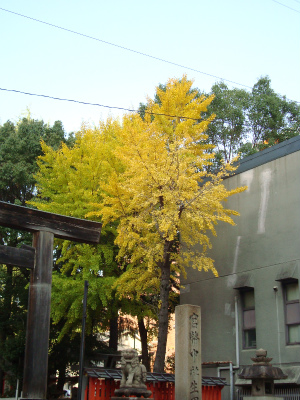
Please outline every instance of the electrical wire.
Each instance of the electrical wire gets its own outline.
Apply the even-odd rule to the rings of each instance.
[[[150,58],[185,69],[202,74],[237,85],[252,89],[250,86],[243,84],[211,74],[189,67],[170,61],[148,54],[132,49],[110,42],[91,36],[63,27],[44,21],[28,16],[0,7],[0,10],[34,21],[40,23],[59,29],[90,39],[112,46],[131,52]]]
[[[86,102],[78,100],[73,99],[61,98],[43,94],[39,94],[27,92],[22,91],[14,89],[0,88],[1,91],[5,91],[9,92],[18,93],[26,95],[46,98],[54,100],[71,102],[79,104],[86,105],[101,107],[112,109],[137,113],[141,112],[146,114],[155,115],[165,116],[173,118],[179,118],[189,120],[193,120],[198,121],[201,119],[199,118],[194,118],[182,116],[165,114],[163,113],[155,113],[150,111],[144,110],[139,110],[126,108],[122,107],[105,105],[97,103]],[[294,103],[300,103],[298,102],[294,101],[296,102]]]
[[[0,10],[19,16],[25,18],[59,29],[90,39],[97,41],[128,51],[147,57],[166,63],[186,69],[218,79],[250,89],[253,89],[250,86],[243,84],[224,78],[211,74],[189,67],[170,61],[154,56],[135,50],[113,43],[91,36],[75,31],[44,21],[22,14],[0,7]],[[276,0],[271,0],[281,5],[286,6]],[[110,106],[100,105],[103,107],[108,107]],[[290,8],[294,11],[299,12],[299,11]],[[133,110],[123,109],[127,111],[131,111]],[[294,102],[299,103],[298,100]],[[72,100],[66,100],[67,101],[74,101]],[[119,108],[117,107],[110,107],[113,108]],[[296,1],[300,3],[298,0],[294,0]],[[289,8],[291,7],[285,6]]]
[[[23,94],[27,95],[40,97],[47,98],[55,100],[71,102],[77,103],[79,104],[95,106],[99,107],[103,107],[111,109],[115,109],[125,111],[133,112],[137,113],[141,112],[146,114],[155,115],[165,116],[173,118],[179,118],[183,119],[199,121],[201,118],[194,118],[182,116],[165,114],[163,113],[155,113],[150,111],[144,110],[139,111],[139,110],[134,109],[130,109],[121,107],[104,105],[103,104],[86,102],[81,101],[72,99],[60,98],[42,94],[38,94],[11,89],[4,88],[0,88],[0,90],[5,91]]]
[[[272,1],[285,7],[295,12],[300,13],[300,11],[297,10],[282,3],[276,0],[272,0]]]

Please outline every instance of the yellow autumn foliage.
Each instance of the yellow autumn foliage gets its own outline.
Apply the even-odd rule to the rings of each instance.
[[[159,320],[157,360],[155,366],[156,371],[162,372],[168,326],[168,310],[172,277],[180,273],[185,274],[185,267],[191,266],[199,270],[210,271],[217,276],[213,261],[206,253],[211,246],[210,236],[216,234],[215,227],[219,221],[234,224],[232,216],[239,213],[226,208],[226,201],[228,197],[246,189],[242,187],[227,191],[222,180],[236,169],[228,163],[217,172],[209,172],[213,157],[212,146],[207,143],[206,128],[215,116],[202,117],[214,97],[197,97],[197,92],[192,89],[192,83],[185,76],[180,80],[170,79],[165,88],[157,88],[155,101],[148,99],[144,118],[138,114],[125,114],[121,124],[111,119],[94,129],[83,126],[81,131],[77,134],[75,146],[71,149],[63,145],[57,152],[43,144],[44,155],[38,160],[40,169],[37,175],[39,199],[31,202],[40,209],[77,217],[102,221],[108,244],[93,251],[64,244],[62,248],[64,269],[76,275],[82,264],[84,276],[93,276],[96,289],[103,280],[107,294],[100,304],[107,304],[113,286],[127,300],[144,295],[159,297]],[[117,227],[115,243],[118,247],[118,257],[112,259],[115,249],[111,242],[111,232],[116,233],[113,227]],[[97,274],[102,271],[109,280],[99,279]],[[64,314],[62,309],[57,318]],[[93,308],[99,303],[95,300]]]
[[[37,207],[41,210],[48,211],[79,218],[84,218],[88,212],[95,210],[93,206],[101,200],[102,182],[106,181],[111,174],[111,171],[123,169],[120,163],[112,154],[116,145],[118,131],[121,125],[116,121],[110,119],[105,123],[101,122],[99,128],[91,128],[83,123],[81,130],[76,135],[75,146],[70,148],[64,144],[56,151],[42,141],[42,149],[45,154],[38,159],[39,172],[35,176],[37,180],[38,198],[28,203]]]
[[[207,173],[212,155],[208,150],[212,147],[206,143],[205,129],[215,116],[202,121],[201,113],[205,112],[213,97],[203,97],[197,98],[195,92],[191,91],[192,82],[183,77],[180,81],[173,79],[169,81],[165,90],[157,89],[160,104],[148,99],[146,116],[143,120],[140,115],[132,114],[125,116],[119,134],[120,139],[114,153],[124,166],[124,172],[112,171],[108,181],[103,187],[105,193],[98,212],[90,212],[88,216],[101,215],[105,225],[114,219],[119,221],[116,243],[119,247],[119,258],[125,263],[138,264],[142,261],[147,270],[157,270],[157,265],[165,259],[165,244],[175,241],[180,235],[180,246],[170,252],[170,262],[173,270],[184,272],[186,266],[191,265],[195,268],[209,270],[217,275],[213,262],[205,253],[210,246],[209,231],[215,234],[215,226],[218,220],[234,224],[231,216],[237,213],[224,207],[224,201],[230,196],[243,190],[239,188],[229,191],[222,185],[222,179],[235,169],[230,165],[226,165],[216,174]]]

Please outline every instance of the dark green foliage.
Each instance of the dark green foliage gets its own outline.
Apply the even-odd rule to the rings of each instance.
[[[65,335],[62,339],[59,339],[60,332],[65,322],[62,320],[57,324],[51,324],[50,333],[48,369],[48,380],[50,383],[50,377],[55,376],[58,370],[58,379],[56,385],[49,385],[48,393],[53,397],[57,397],[63,393],[63,387],[69,372],[72,370],[78,371],[81,340],[81,331],[77,330],[72,336]],[[85,363],[87,364],[96,357],[98,353],[110,353],[114,352],[104,343],[97,340],[97,335],[86,335],[85,340]]]
[[[249,124],[252,134],[252,143],[254,147],[260,144],[267,144],[271,145],[281,142],[299,134],[300,132],[300,106],[296,103],[288,100],[284,97],[277,95],[271,87],[271,80],[267,77],[261,77],[253,87],[250,100],[250,106],[248,109],[248,114]]]
[[[57,120],[51,128],[42,121],[34,120],[29,117],[21,120],[16,125],[9,121],[0,126],[0,200],[18,204],[25,205],[26,201],[31,199],[34,193],[35,183],[34,173],[37,172],[36,158],[42,154],[40,143],[42,139],[56,150],[62,142],[73,144],[73,136],[66,140],[64,129],[61,122]]]
[[[15,384],[17,378],[21,379],[23,371],[24,348],[26,324],[26,317],[28,298],[28,291],[27,287],[28,279],[26,270],[24,275],[20,269],[9,266],[0,265],[0,356],[0,369],[9,373],[8,377],[12,384]]]
[[[215,114],[216,116],[215,120],[209,125],[207,132],[209,138],[208,142],[213,144],[215,147],[215,151],[218,161],[222,159],[226,162],[229,162],[237,152],[238,149],[246,138],[247,134],[247,130],[245,125],[247,104],[249,103],[249,96],[246,91],[239,89],[234,89],[230,90],[224,83],[219,83],[214,85],[213,86],[211,92],[215,97],[213,101],[208,108],[208,115]]]
[[[289,101],[283,96],[278,95],[271,87],[271,81],[269,77],[261,77],[255,85],[250,93],[242,89],[230,89],[223,83],[214,84],[210,93],[216,95],[207,112],[216,114],[216,118],[209,126],[207,132],[209,136],[208,141],[214,144],[217,158],[217,165],[223,158],[227,163],[238,153],[243,157],[250,155],[278,143],[300,134],[300,105],[295,102]]]
[[[72,144],[72,136],[67,141],[61,121],[56,121],[52,127],[42,121],[34,120],[29,117],[21,119],[16,125],[9,120],[0,127],[0,200],[24,206],[35,194],[35,180],[34,175],[37,171],[36,158],[42,154],[40,142],[43,140],[56,149],[64,142]],[[22,379],[23,366],[28,298],[28,286],[30,274],[28,270],[10,266],[0,265],[0,395],[2,391],[3,372],[8,372],[8,378],[14,386],[17,378]],[[23,244],[32,245],[32,235],[23,231],[19,232],[8,228],[0,227],[0,244],[18,248]]]

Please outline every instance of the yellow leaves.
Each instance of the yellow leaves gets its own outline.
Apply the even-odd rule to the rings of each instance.
[[[133,267],[129,267],[120,277],[115,283],[113,287],[117,292],[117,293],[120,298],[128,296],[128,294],[132,294],[139,300],[141,294],[148,294],[153,295],[159,292],[159,282],[160,274],[158,270],[155,271],[147,269],[145,271],[145,266],[140,262]]]
[[[184,267],[190,264],[199,269],[210,270],[216,275],[212,260],[205,254],[211,245],[208,233],[216,234],[215,227],[219,221],[235,224],[231,217],[237,213],[224,207],[224,203],[229,196],[241,192],[245,188],[238,188],[228,191],[222,183],[224,178],[234,172],[235,166],[227,164],[216,174],[207,173],[207,167],[211,162],[211,145],[207,144],[205,131],[209,123],[214,119],[214,114],[206,119],[201,118],[214,97],[197,97],[197,92],[192,89],[192,83],[184,76],[181,80],[171,79],[164,88],[157,88],[158,103],[148,99],[145,120],[136,114],[125,115],[120,125],[117,121],[109,120],[93,130],[84,125],[77,135],[75,146],[71,149],[64,146],[56,152],[43,144],[44,156],[40,157],[38,178],[41,202],[39,208],[43,207],[43,199],[50,199],[46,209],[74,216],[102,220],[104,224],[110,224],[113,220],[118,222],[117,235],[115,243],[119,248],[119,264],[135,266],[124,277],[124,287],[130,287],[130,277],[134,277],[134,271],[141,273],[141,288],[145,283],[144,276],[151,281],[149,274],[157,273],[157,267],[166,257],[166,244],[178,242],[179,234],[181,243],[180,250],[173,247],[168,256],[173,269],[184,271]]]
[[[158,87],[156,93],[160,100],[161,105],[152,102],[153,107],[151,111],[163,114],[167,114],[172,116],[181,117],[199,118],[199,114],[197,114],[197,111],[206,111],[207,104],[205,104],[200,100],[198,104],[198,108],[196,111],[192,102],[195,101],[196,93],[191,90],[192,85],[192,81],[187,80],[185,75],[180,81],[176,79],[170,79],[166,86],[166,91]],[[199,109],[199,104],[202,106]]]
[[[191,142],[190,138],[194,141],[203,140],[207,137],[203,133],[212,117],[207,121],[200,122],[201,118],[201,113],[207,111],[207,107],[213,99],[213,95],[207,98],[203,96],[197,98],[197,92],[191,89],[192,81],[188,81],[185,75],[181,80],[172,79],[167,83],[166,90],[157,87],[157,96],[160,100],[160,105],[150,100],[148,102],[149,111],[161,115],[155,116],[152,126],[156,132],[162,131],[169,136],[169,140],[179,140],[178,144],[181,145],[180,140],[185,142],[186,147]]]
[[[114,157],[113,152],[117,144],[117,133],[120,128],[119,122],[108,120],[106,124],[101,123],[99,129],[96,128],[92,129],[83,124],[81,131],[76,134],[76,141],[73,148],[68,148],[65,144],[57,151],[55,151],[43,143],[42,148],[45,154],[39,158],[38,163],[40,169],[36,176],[38,184],[39,198],[30,203],[41,209],[54,212],[81,218],[85,218],[88,213],[95,212],[95,213],[89,217],[99,220],[99,214],[95,210],[95,206],[101,199],[101,192],[104,185],[112,171],[118,171],[122,169],[122,163]]]
[[[231,215],[237,214],[224,208],[224,201],[231,195],[243,190],[243,187],[228,192],[222,184],[222,179],[234,171],[234,167],[227,165],[216,175],[206,173],[206,166],[210,164],[211,155],[206,151],[212,148],[204,142],[206,138],[205,131],[214,116],[201,121],[201,113],[207,110],[212,98],[197,97],[192,88],[192,82],[183,77],[181,81],[170,79],[165,90],[157,88],[158,103],[148,99],[148,111],[156,114],[151,116],[147,114],[144,121],[139,115],[125,116],[119,134],[119,144],[114,153],[124,166],[124,172],[111,174],[105,187],[102,212],[104,222],[119,219],[118,235],[115,242],[120,248],[119,257],[121,259],[129,255],[130,263],[138,266],[142,259],[144,268],[149,271],[153,271],[165,256],[165,243],[176,241],[179,233],[182,244],[179,252],[172,250],[170,258],[180,269],[192,261],[198,269],[210,270],[216,275],[212,260],[206,257],[206,251],[211,245],[207,233],[215,234],[215,226],[220,220],[234,225]],[[200,188],[200,183],[206,176],[210,180]],[[198,250],[194,250],[199,243]]]

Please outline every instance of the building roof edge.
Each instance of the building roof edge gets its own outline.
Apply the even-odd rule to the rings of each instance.
[[[236,175],[275,160],[282,157],[286,156],[295,152],[300,151],[300,135],[299,135],[292,138],[270,147],[266,149],[252,155],[246,157],[239,161],[239,165],[237,169],[233,175]]]

